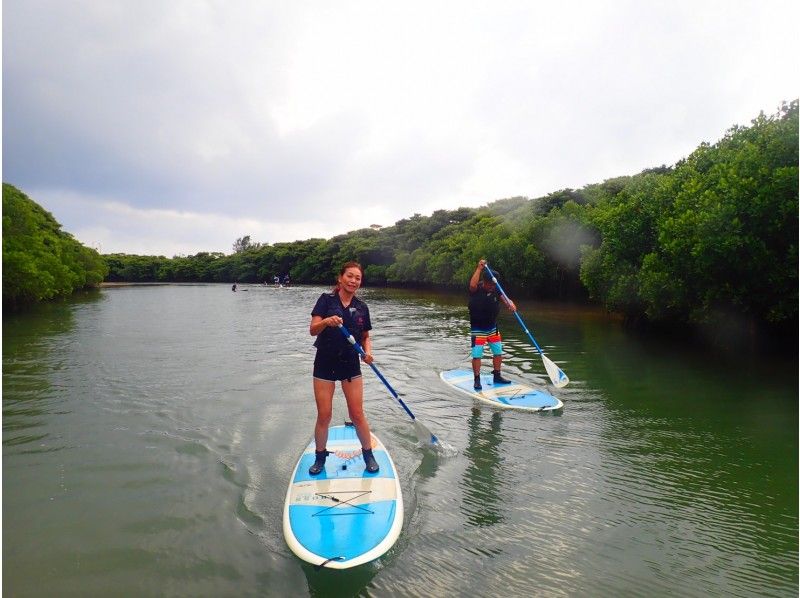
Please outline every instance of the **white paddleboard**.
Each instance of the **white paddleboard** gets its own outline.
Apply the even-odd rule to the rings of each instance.
[[[289,547],[300,559],[321,567],[343,569],[353,567],[376,559],[390,549],[399,536],[403,521],[403,505],[400,485],[394,464],[382,442],[373,434],[372,438],[373,454],[380,467],[379,472],[373,474],[366,471],[361,451],[361,444],[352,425],[330,426],[327,449],[332,453],[327,456],[325,470],[314,477],[307,472],[315,459],[315,445],[313,439],[303,452],[292,475],[285,501],[283,523],[284,536]]]
[[[563,403],[559,399],[542,390],[534,388],[522,382],[509,378],[504,372],[503,377],[512,380],[510,384],[494,384],[492,374],[481,374],[481,390],[474,390],[474,375],[471,369],[455,369],[442,372],[440,376],[448,385],[477,399],[502,408],[517,409],[537,411],[553,411],[563,408]]]

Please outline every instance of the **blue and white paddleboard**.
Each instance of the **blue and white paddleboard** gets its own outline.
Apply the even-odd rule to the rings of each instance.
[[[494,384],[492,374],[481,374],[481,390],[474,390],[474,375],[472,370],[466,369],[455,369],[440,373],[442,380],[452,387],[461,391],[475,398],[499,407],[505,408],[538,411],[550,411],[563,408],[563,404],[559,399],[547,393],[515,380],[510,384]],[[510,379],[504,371],[503,377]]]
[[[361,444],[352,425],[330,426],[327,448],[331,453],[327,457],[325,470],[313,477],[307,472],[315,459],[315,445],[313,439],[305,449],[292,475],[285,501],[283,523],[284,536],[290,549],[303,560],[318,566],[340,569],[350,568],[376,559],[390,549],[399,536],[403,521],[403,506],[401,490],[395,467],[384,445],[376,436],[372,435],[373,454],[380,467],[379,472],[373,474],[366,472],[361,450]]]

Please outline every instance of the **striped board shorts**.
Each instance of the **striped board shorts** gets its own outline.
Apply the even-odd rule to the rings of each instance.
[[[472,358],[479,359],[483,356],[485,347],[487,343],[493,356],[502,355],[502,340],[498,329],[495,327],[489,330],[471,329],[471,336]]]

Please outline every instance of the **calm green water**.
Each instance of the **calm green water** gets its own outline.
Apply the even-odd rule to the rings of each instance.
[[[388,447],[401,474],[406,513],[402,535],[393,549],[378,561],[352,570],[317,572],[294,557],[284,543],[280,518],[290,472],[311,435],[315,414],[310,375],[313,352],[307,326],[320,287],[262,288],[232,293],[228,284],[110,288],[78,301],[48,306],[3,320],[3,590],[10,596],[628,596],[796,596],[798,591],[798,356],[763,359],[744,353],[720,361],[685,346],[632,337],[602,315],[585,310],[521,303],[520,310],[539,343],[573,380],[563,391],[549,386],[542,364],[513,318],[502,316],[508,371],[551,390],[566,404],[560,416],[493,410],[445,387],[438,372],[469,365],[465,298],[431,294],[363,289],[373,315],[375,363],[425,425],[458,452],[448,453],[419,447],[409,419],[367,367],[365,371],[366,407],[374,431]],[[345,420],[344,400],[338,391],[334,420]]]

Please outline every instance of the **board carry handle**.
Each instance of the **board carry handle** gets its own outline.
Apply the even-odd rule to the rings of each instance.
[[[438,438],[423,425],[416,417],[378,369],[373,363],[369,363],[369,365],[394,398],[398,401],[405,411],[411,418],[414,423],[418,439],[422,442],[427,444],[434,445],[439,444]],[[362,357],[366,356],[364,349],[354,338],[347,328],[342,323],[337,326],[343,335]]]

